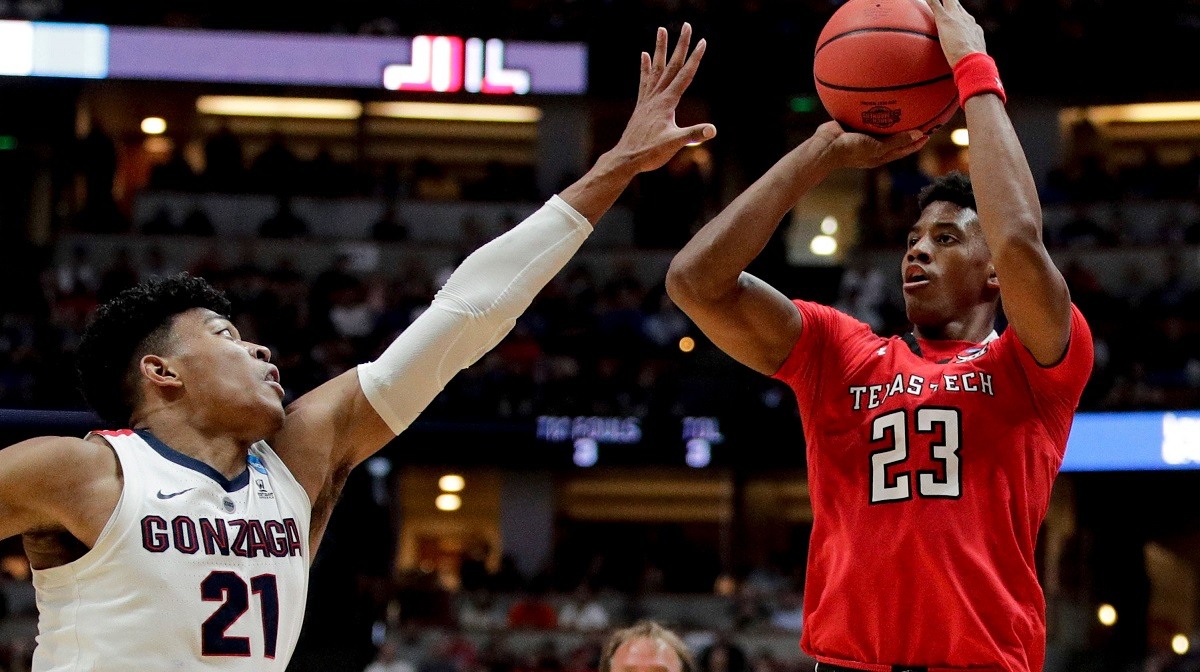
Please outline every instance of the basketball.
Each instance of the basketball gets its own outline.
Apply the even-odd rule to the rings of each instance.
[[[877,135],[888,135],[914,129],[931,132],[946,122],[957,110],[957,92],[951,69],[942,51],[933,15],[925,0],[849,0],[827,22],[818,39],[815,55],[814,76],[817,92],[826,110],[847,129]]]

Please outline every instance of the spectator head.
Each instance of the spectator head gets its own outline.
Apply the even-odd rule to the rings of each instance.
[[[614,632],[605,645],[600,662],[599,672],[697,672],[697,665],[691,652],[676,634],[653,621],[642,621],[630,627]]]

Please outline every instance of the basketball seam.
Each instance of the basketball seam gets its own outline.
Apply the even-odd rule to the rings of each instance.
[[[881,27],[864,28],[856,29],[835,35],[831,37],[819,45],[814,53],[814,56],[832,42],[836,40],[862,33],[879,32],[898,33],[922,36],[930,39],[936,42],[940,42],[937,35],[910,29]]]
[[[944,81],[953,77],[953,72],[931,79],[913,83],[882,87],[858,87],[838,85],[832,84],[814,76],[817,83],[827,88],[840,91],[855,92],[882,92],[902,90],[906,89],[919,87]]]
[[[957,105],[958,102],[957,97],[952,97],[951,101],[937,113],[917,126],[917,128],[921,128],[935,120],[952,107]]]

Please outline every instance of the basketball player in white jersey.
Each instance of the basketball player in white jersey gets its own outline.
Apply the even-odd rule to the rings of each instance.
[[[225,671],[283,671],[294,649],[304,610],[309,565],[349,471],[405,429],[457,371],[473,363],[504,336],[544,284],[562,268],[637,173],[660,167],[685,145],[714,137],[713,125],[676,126],[674,108],[694,76],[705,47],[701,40],[689,57],[690,27],[685,24],[674,52],[667,57],[667,31],[659,29],[653,57],[643,52],[637,104],[619,142],[584,176],[512,230],[476,251],[454,272],[431,305],[376,361],[364,364],[328,382],[283,408],[278,373],[266,348],[243,340],[228,318],[228,301],[201,280],[180,276],[132,288],[98,310],[79,349],[83,392],[102,418],[127,430],[93,433],[84,438],[42,437],[0,450],[0,539],[21,534],[34,574],[40,617],[34,672]]]

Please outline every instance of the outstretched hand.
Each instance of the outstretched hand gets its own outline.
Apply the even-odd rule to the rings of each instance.
[[[684,92],[693,80],[707,44],[702,38],[689,56],[688,52],[692,35],[691,24],[684,23],[676,47],[668,60],[668,34],[666,28],[659,28],[653,56],[643,52],[641,56],[641,73],[637,100],[634,110],[620,139],[613,151],[633,164],[638,172],[654,170],[664,165],[684,146],[708,140],[717,135],[715,126],[708,123],[681,128],[675,122],[675,110]]]
[[[986,42],[983,30],[962,5],[961,0],[927,0],[933,12],[938,31],[939,40],[949,64],[953,67],[966,55],[976,52],[986,53]]]
[[[864,134],[846,131],[835,121],[823,123],[813,136],[826,140],[828,155],[834,166],[840,168],[874,168],[919,151],[928,141],[930,137],[917,130],[903,132],[881,139]]]

